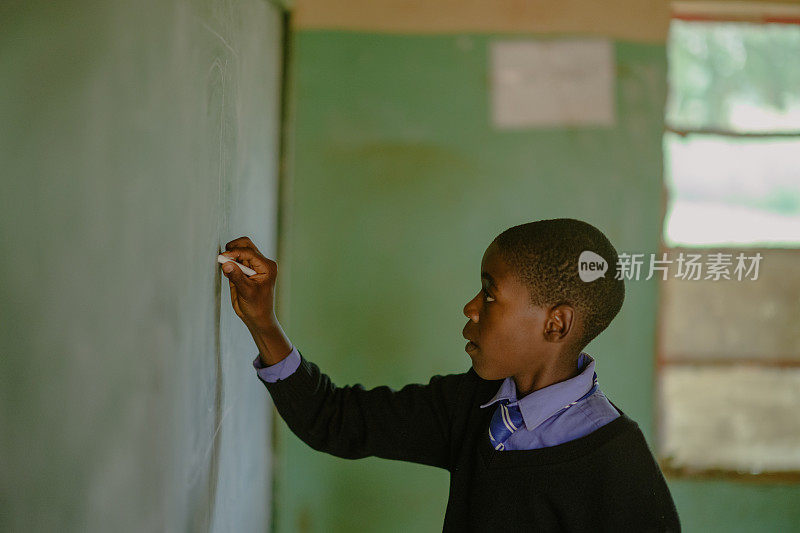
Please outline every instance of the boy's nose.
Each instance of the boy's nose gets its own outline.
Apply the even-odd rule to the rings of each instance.
[[[469,301],[465,306],[463,310],[464,315],[468,318],[473,322],[477,323],[479,318],[477,305],[476,307],[475,302],[476,297]]]

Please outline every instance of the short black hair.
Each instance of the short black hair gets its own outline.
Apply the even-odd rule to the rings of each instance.
[[[579,352],[607,327],[622,307],[625,293],[624,279],[614,279],[618,260],[617,252],[609,240],[599,229],[584,221],[568,218],[559,218],[531,222],[511,227],[502,232],[494,240],[504,261],[509,265],[529,291],[531,304],[537,306],[570,304],[583,319],[578,341],[570,349]],[[590,282],[581,281],[578,269],[579,256],[584,251],[591,251],[602,257],[609,264],[605,276]]]

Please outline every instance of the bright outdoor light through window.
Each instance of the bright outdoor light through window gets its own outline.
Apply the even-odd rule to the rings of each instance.
[[[669,197],[664,232],[666,246],[744,246],[797,247],[800,243],[800,60],[800,26],[791,24],[698,23],[677,20],[672,23],[668,50],[670,91],[667,109],[667,124],[674,133],[665,134],[665,176]]]
[[[669,201],[665,226],[665,242],[667,246],[751,245],[796,247],[800,242],[800,139],[740,139],[715,136],[693,136],[685,138],[668,132],[665,136],[666,181],[669,192]]]

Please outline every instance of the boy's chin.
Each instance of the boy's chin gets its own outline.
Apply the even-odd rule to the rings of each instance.
[[[474,360],[472,366],[472,367],[477,375],[484,380],[488,380],[492,381],[493,380],[503,379],[505,378],[494,376],[491,372],[484,368],[479,365],[475,365]]]

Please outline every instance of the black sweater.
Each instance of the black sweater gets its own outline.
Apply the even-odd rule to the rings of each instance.
[[[278,410],[290,429],[313,449],[351,460],[371,456],[431,465],[450,471],[450,491],[442,532],[594,531],[657,532],[680,530],[677,512],[664,478],[637,423],[616,407],[621,416],[583,437],[556,446],[530,450],[497,451],[491,446],[487,431],[493,410],[478,408],[495,394],[503,380],[482,380],[471,367],[466,373],[433,376],[427,384],[409,384],[397,391],[383,385],[366,391],[361,384],[339,387],[301,354],[300,368],[284,380],[265,384]]]

